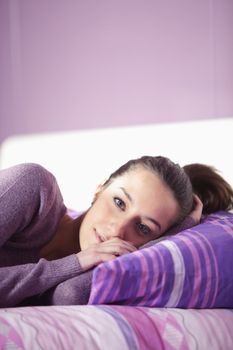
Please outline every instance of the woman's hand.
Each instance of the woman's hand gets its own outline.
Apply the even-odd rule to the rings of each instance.
[[[203,204],[199,197],[195,194],[193,194],[193,208],[189,216],[192,217],[196,224],[199,224],[201,217],[203,208]]]
[[[119,256],[133,252],[137,250],[132,244],[126,241],[119,239],[117,237],[100,243],[93,244],[86,249],[76,254],[78,258],[83,271],[89,270],[89,269],[94,267],[103,262],[109,261],[114,259]]]

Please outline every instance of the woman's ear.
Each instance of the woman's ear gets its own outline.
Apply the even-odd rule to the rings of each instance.
[[[105,181],[103,182],[97,186],[96,190],[95,191],[93,199],[91,204],[93,204],[95,202],[99,195],[102,191],[103,190]]]

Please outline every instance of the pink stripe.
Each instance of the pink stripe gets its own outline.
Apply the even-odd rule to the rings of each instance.
[[[195,279],[194,277],[193,292],[192,297],[189,303],[188,307],[195,307],[197,303],[198,298],[200,294],[201,283],[202,281],[202,271],[200,262],[200,258],[195,246],[193,243],[194,240],[198,243],[208,261],[209,262],[208,254],[207,253],[204,246],[200,243],[203,243],[198,239],[192,235],[191,239],[190,237],[180,237],[185,243],[185,240],[190,250],[193,257]],[[209,267],[207,270],[207,278],[208,280],[210,276],[211,278],[211,271]],[[208,295],[206,295],[205,299],[209,297],[209,293]],[[210,293],[210,287],[209,289],[208,287],[209,291]]]
[[[233,233],[232,224],[233,223],[229,222],[229,226],[227,226],[224,224],[218,223],[218,226],[222,227],[226,233],[228,233],[233,239]]]
[[[118,274],[118,269],[117,272],[115,268],[111,269],[111,284],[113,287],[113,283],[118,282],[114,292],[115,293],[111,295],[114,297],[110,298],[114,301],[118,299],[118,297],[117,296],[122,293],[120,293],[122,281],[122,279],[124,276],[124,265],[119,259],[119,264],[120,274]],[[106,288],[106,292],[109,292],[110,289],[108,288]]]
[[[160,274],[158,263],[153,263],[151,267],[151,275],[150,277],[148,273],[146,280],[144,275],[142,280],[141,278],[140,290],[137,296],[143,296],[144,294],[144,298],[141,301],[136,304],[138,305],[144,305],[146,301],[147,303],[148,301],[148,296],[146,293],[148,287],[150,282],[151,282],[153,286],[158,284],[158,278]],[[147,253],[147,257],[146,257],[141,253],[143,257],[143,266],[147,272],[148,268],[147,263],[147,259],[151,258],[154,262],[155,256],[158,262],[159,256],[162,263],[161,254],[158,250],[153,247],[152,247],[148,249]],[[150,280],[153,276],[153,281]],[[153,304],[154,306],[154,302],[153,300]]]
[[[222,217],[217,215],[211,214],[211,217],[216,218],[210,220],[210,223],[220,227],[224,229],[224,231],[228,233],[232,238],[233,236],[233,231],[232,227],[233,221],[226,217]],[[224,221],[226,223],[222,224],[221,222],[219,222],[220,219]]]
[[[7,334],[5,336],[2,331],[0,335],[0,343],[1,349],[3,349],[7,348],[10,342],[13,343],[13,344],[10,345],[13,346],[14,345],[21,349],[25,349],[22,339],[14,327],[4,319],[1,316],[0,319],[0,327],[1,325],[1,324],[5,326],[8,330]]]
[[[180,325],[180,316],[177,312],[173,313],[173,309],[165,308],[157,308],[153,309],[148,307],[148,312],[151,316],[156,325],[157,329],[163,340],[163,349],[182,350],[188,350],[189,348],[186,338],[185,334],[186,330],[184,328],[182,322]],[[175,339],[179,339],[179,345],[174,343],[174,332],[175,334]],[[171,345],[172,342],[172,347]]]
[[[121,294],[122,279],[124,276],[124,272],[128,270],[128,267],[125,267],[125,260],[119,259],[120,269],[120,276],[121,278],[119,280],[119,276],[118,274],[114,276],[115,278],[115,283],[117,279],[117,284],[118,288],[115,289],[114,294],[112,294],[112,298],[110,298],[114,301],[118,299],[118,295]],[[142,262],[142,257],[144,258],[143,254],[139,251],[135,251],[137,252],[131,253],[135,256],[137,256],[138,260],[139,265],[140,263],[140,267],[139,271],[143,271],[141,267],[145,265]],[[145,286],[144,281],[144,275],[143,278],[140,278],[140,282],[142,281],[139,286],[139,295],[140,293],[141,288]],[[129,270],[130,274],[132,272],[131,267]],[[127,264],[131,263],[129,262],[131,261],[127,261]],[[131,301],[128,302],[131,304]],[[114,282],[113,280],[112,283]]]
[[[166,274],[163,274],[162,277],[162,279],[160,283],[160,291],[157,296],[153,300],[153,305],[156,305],[159,299],[164,291],[164,288],[166,280]],[[153,283],[156,283],[157,286],[158,282],[158,278],[160,274],[161,276],[161,271],[159,271],[159,267],[157,264],[153,264],[157,266],[153,266],[153,274],[154,278],[156,275],[156,279],[153,280]],[[162,266],[161,270],[164,271],[165,267],[163,256],[163,254],[161,254],[160,250],[157,250],[156,252],[158,256],[158,259],[160,259]]]
[[[199,247],[202,251],[205,257],[206,261],[206,267],[207,277],[206,275],[207,282],[205,294],[204,299],[201,306],[203,307],[207,304],[207,300],[210,296],[210,293],[213,287],[214,289],[214,296],[212,301],[211,306],[213,305],[216,298],[217,293],[217,289],[219,277],[216,258],[212,247],[209,242],[205,237],[205,236],[201,234],[196,230],[192,235],[188,236],[180,235],[179,238],[180,239],[187,244],[191,252],[193,258],[195,273],[193,292],[192,297],[189,303],[188,307],[190,308],[195,307],[199,296],[202,278],[202,271],[200,263],[200,258],[195,246],[192,241],[195,240]],[[210,261],[209,257],[208,252],[203,242],[203,239],[209,247],[211,251],[214,262],[214,266],[215,272],[214,277],[211,272]],[[211,285],[211,280],[216,285]]]
[[[137,278],[138,278],[140,282],[137,293],[134,297],[135,299],[143,296],[145,297],[146,288],[150,277],[148,273],[147,274],[142,276],[143,271],[147,271],[148,267],[146,261],[147,261],[145,255],[140,251],[137,252],[133,254],[135,254],[137,253],[139,259],[138,260],[139,265],[140,263],[140,268],[137,272]],[[129,299],[124,305],[131,304],[131,302]],[[141,303],[142,302],[137,302],[137,305],[140,305]],[[141,274],[139,277],[139,271],[141,271],[140,274]],[[148,295],[146,299],[147,301],[148,297]]]
[[[218,291],[219,275],[218,265],[216,256],[213,248],[208,239],[203,235],[198,232],[196,233],[202,238],[200,239],[204,240],[210,249],[211,253],[211,256],[214,262],[214,275],[211,275],[211,269],[209,264],[209,266],[210,274],[209,272],[208,278],[208,282],[213,281],[211,282],[215,283],[215,286],[211,286],[210,285],[209,290],[207,290],[208,294],[210,294],[210,289],[211,291],[213,287],[214,289],[214,293],[212,301],[209,307],[211,307],[214,305],[217,295]],[[210,265],[212,263],[209,258]]]
[[[181,339],[180,342],[179,347],[175,346],[177,345],[174,346],[174,339],[172,343],[173,343],[172,350],[177,349],[182,350],[186,350],[190,349],[189,345],[187,342],[184,329],[180,325],[178,321],[174,316],[172,313],[170,313],[167,318],[167,322],[169,326],[170,333],[174,333],[174,329],[176,332],[176,339],[177,337],[177,333],[179,334]],[[170,344],[171,343],[167,343],[165,339],[164,338],[164,342],[166,342],[166,348],[168,348],[168,344]],[[173,336],[175,335],[171,334],[171,338],[173,338]],[[173,328],[172,330],[170,329]],[[167,326],[166,328],[168,328]]]
[[[124,308],[115,305],[110,308],[114,309],[124,316],[124,317],[130,325],[136,334],[139,345],[140,350],[164,350],[164,342],[158,329],[157,324],[152,318],[148,312],[146,308],[138,307],[130,307]],[[175,348],[165,348],[168,350]],[[134,312],[136,308],[137,312]],[[134,316],[137,314],[137,317]]]
[[[201,305],[203,309],[207,304],[210,297],[210,293],[212,288],[212,283],[213,277],[211,273],[210,259],[209,258],[207,250],[205,246],[202,241],[204,237],[197,232],[195,232],[195,235],[192,235],[192,240],[195,240],[202,252],[204,256],[206,264],[206,282],[207,280],[205,292],[203,290],[203,295],[204,299]],[[197,298],[198,294],[192,296],[189,307],[190,306],[196,306]],[[200,275],[202,274],[196,274],[199,278],[195,277],[194,282],[197,279],[199,285],[199,289],[200,289],[201,283],[203,276]],[[200,258],[198,253],[197,252],[198,266],[197,268],[200,268],[200,273],[202,270],[200,267]],[[193,290],[197,289],[194,286]],[[196,236],[199,235],[199,238]],[[209,245],[207,241],[206,243]]]
[[[103,265],[98,267],[98,272],[95,276],[95,281],[96,282],[92,283],[91,294],[89,298],[88,304],[92,304],[93,303],[96,296],[97,294],[99,298],[98,292],[99,288],[99,286],[104,283],[102,282],[108,280],[110,284],[110,282],[107,278],[108,271],[104,264]],[[98,300],[98,303],[103,303],[103,302],[105,299],[108,292],[108,288],[107,287]],[[111,277],[110,278],[111,280]]]
[[[184,236],[180,235],[179,237],[179,241],[180,240],[187,244],[188,248],[189,248],[193,259],[194,267],[194,273],[195,275],[193,288],[192,293],[193,291],[192,296],[188,306],[190,308],[195,306],[196,305],[200,290],[200,284],[202,279],[201,277],[201,273],[200,274],[197,272],[201,272],[201,268],[200,263],[199,257],[195,247],[193,244],[192,240],[187,236]]]
[[[145,274],[147,275],[143,276],[143,278],[144,279],[140,278],[140,285],[138,289],[138,291],[136,297],[140,297],[144,295],[145,297],[146,288],[149,281],[149,274]],[[147,260],[145,256],[141,252],[140,261],[141,267],[141,271],[147,271],[148,267],[147,264]],[[149,255],[148,252],[147,255]]]
[[[203,290],[203,300],[201,304],[201,308],[207,307],[205,306],[207,305],[209,298],[210,300],[210,293],[212,289],[212,282],[214,279],[212,275],[210,258],[209,257],[206,247],[205,248],[204,244],[199,244],[203,242],[202,241],[195,238],[197,237],[193,237],[193,238],[199,245],[202,250],[204,257],[206,265],[206,284],[205,293]],[[208,242],[207,243],[209,246]],[[203,240],[203,237],[202,238]]]
[[[219,279],[219,274],[216,256],[213,248],[209,241],[205,236],[204,234],[200,234],[198,231],[197,234],[200,238],[199,242],[201,242],[205,241],[209,248],[211,252],[211,256],[214,262],[214,272],[212,276],[211,271],[211,263],[208,252],[203,243],[202,245],[203,249],[202,250],[206,260],[206,268],[208,272],[207,275],[207,281],[205,295],[204,299],[201,305],[202,309],[203,308],[207,305],[208,301],[208,297],[210,300],[210,293],[214,287],[214,293],[212,301],[210,305],[211,308],[213,306],[217,296]],[[193,236],[193,238],[197,238],[195,237]]]

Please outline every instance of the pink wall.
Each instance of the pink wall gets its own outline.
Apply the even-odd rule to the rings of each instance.
[[[101,127],[131,125],[135,124],[233,116],[233,0],[227,0],[67,0],[0,0],[0,38],[1,42],[0,65],[1,88],[0,93],[0,141],[6,137],[18,133],[40,132]]]

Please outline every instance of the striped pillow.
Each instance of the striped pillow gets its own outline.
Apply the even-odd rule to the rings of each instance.
[[[99,265],[94,270],[89,304],[107,304],[111,303],[118,304],[164,307],[191,308],[215,308],[220,307],[233,308],[233,275],[232,271],[233,263],[233,213],[221,211],[210,215],[198,225],[157,243],[152,246],[118,258],[112,261]]]

